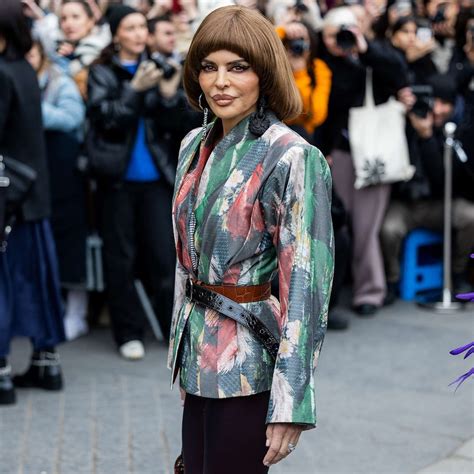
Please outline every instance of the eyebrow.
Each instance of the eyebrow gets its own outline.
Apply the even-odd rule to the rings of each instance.
[[[241,58],[227,63],[226,65],[228,66],[236,64],[243,62],[249,62],[243,58]],[[208,64],[216,65],[216,63],[208,59],[205,58],[201,61],[203,62],[210,63]]]

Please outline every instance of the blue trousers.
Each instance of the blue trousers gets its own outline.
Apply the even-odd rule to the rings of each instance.
[[[11,341],[14,336],[30,337],[35,350],[52,347],[64,341],[63,314],[60,291],[58,269],[53,238],[48,219],[33,222],[19,223],[15,225],[9,237],[6,252],[0,254],[0,357],[5,357],[9,354]]]

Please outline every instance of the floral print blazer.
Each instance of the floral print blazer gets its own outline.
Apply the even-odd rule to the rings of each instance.
[[[213,150],[209,145],[221,127],[219,119],[209,125],[205,144],[201,145],[202,130],[194,130],[187,135],[181,144],[173,204],[173,218],[177,255],[175,298],[168,363],[174,380],[179,369],[181,386],[188,393],[204,397],[219,398],[250,395],[271,390],[267,423],[286,422],[303,424],[310,428],[316,425],[314,374],[325,333],[333,270],[333,235],[330,209],[331,177],[326,161],[320,152],[270,114],[272,126],[258,139],[249,130],[249,119],[245,118],[217,143]],[[273,296],[264,301],[242,304],[267,326],[280,341],[278,357],[274,361],[249,330],[227,317],[189,301],[185,295],[186,278],[191,277],[213,285],[259,285],[270,281],[279,274],[279,301]]]

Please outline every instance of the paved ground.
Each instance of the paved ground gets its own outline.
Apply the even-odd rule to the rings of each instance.
[[[325,341],[317,377],[319,428],[304,434],[296,453],[270,471],[275,474],[345,474],[474,473],[474,380],[467,381],[456,393],[447,384],[473,365],[474,357],[466,360],[449,355],[449,350],[474,340],[474,309],[457,316],[436,315],[420,310],[410,303],[398,303],[370,320],[352,319],[352,327],[345,333],[329,333]],[[125,362],[116,355],[107,330],[96,330],[90,336],[63,346],[61,351],[67,386],[63,393],[53,394],[36,391],[20,391],[17,406],[0,408],[0,474],[7,474],[154,474],[171,473],[171,464],[179,450],[180,408],[177,390],[170,392],[165,362],[165,347],[149,339],[146,360],[138,363]],[[27,363],[28,342],[19,340],[13,346],[12,364],[15,370],[23,370]]]

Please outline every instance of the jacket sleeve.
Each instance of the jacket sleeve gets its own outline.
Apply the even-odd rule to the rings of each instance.
[[[55,62],[58,56],[56,52],[57,42],[61,36],[58,17],[53,13],[49,13],[42,18],[35,21],[33,25],[33,36],[38,39],[41,43],[47,56]]]
[[[94,123],[99,123],[102,128],[106,130],[126,130],[136,122],[140,115],[143,102],[143,94],[134,90],[129,83],[124,83],[116,98],[112,96],[115,78],[114,74],[106,65],[93,65],[90,70],[88,80],[88,116]]]
[[[54,102],[42,101],[42,107],[43,125],[46,130],[55,130],[67,132],[76,130],[81,126],[84,121],[85,115],[85,107],[76,85],[69,77],[63,76],[58,81],[56,94]]]
[[[0,128],[0,144],[3,141],[6,123],[9,113],[11,105],[12,94],[12,90],[11,83],[9,77],[0,70]]]
[[[287,167],[283,173],[284,166],[277,167],[280,177],[279,182],[284,184],[283,192],[266,207],[266,222],[270,221],[270,229],[277,252],[279,275],[280,307],[282,324],[279,350],[274,369],[267,423],[299,423],[310,429],[316,425],[314,370],[317,364],[327,325],[327,317],[333,274],[333,233],[331,217],[331,176],[326,160],[315,147],[295,147],[287,151]]]
[[[381,82],[393,89],[398,90],[407,85],[407,68],[395,51],[391,48],[380,42],[374,41],[369,41],[366,53],[360,55],[361,62],[366,66],[372,67],[375,74],[379,77]]]
[[[188,277],[188,273],[184,267],[180,263],[178,254],[176,261],[174,296],[170,336],[170,341],[167,362],[167,367],[172,370],[172,362],[176,356],[176,352],[178,348],[175,344],[175,333],[179,314],[185,299],[185,293],[186,281]],[[181,162],[185,155],[184,151],[186,148],[194,139],[199,132],[199,128],[188,133],[181,143],[179,152],[178,167],[183,164]],[[174,209],[174,197],[173,202],[173,232],[176,250],[178,247],[178,241],[179,237],[176,225],[176,221]],[[176,179],[174,194],[176,195],[182,177],[180,173],[178,173]]]

